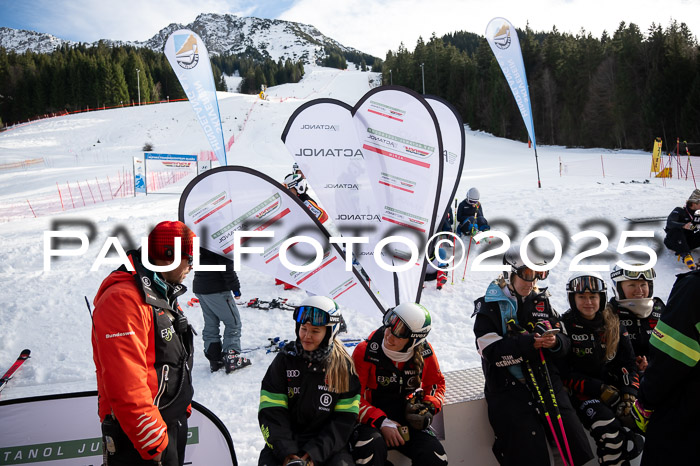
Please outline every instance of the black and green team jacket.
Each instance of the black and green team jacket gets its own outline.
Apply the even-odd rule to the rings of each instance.
[[[653,331],[649,342],[651,347],[649,365],[644,375],[640,397],[651,408],[677,397],[692,393],[692,398],[697,404],[696,408],[700,410],[700,401],[697,396],[700,390],[700,270],[679,275],[670,295],[666,308]]]
[[[700,424],[697,417],[700,410],[700,309],[700,270],[678,275],[665,309],[650,338],[649,364],[642,379],[638,397],[646,409],[654,409],[649,421],[642,464],[697,464],[697,459],[700,454]]]
[[[359,411],[360,385],[357,375],[351,375],[349,391],[341,394],[329,392],[325,380],[325,369],[323,363],[310,363],[294,353],[294,342],[285,347],[275,358],[268,369],[262,383],[258,419],[266,444],[281,462],[289,455],[306,452],[316,464],[322,463],[347,446],[349,438],[357,421]]]

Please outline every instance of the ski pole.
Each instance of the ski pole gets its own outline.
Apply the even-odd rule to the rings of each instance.
[[[455,198],[454,203],[455,203],[455,207],[454,211],[452,215],[452,231],[453,235],[456,235],[457,225],[456,219],[456,215],[458,204],[458,200],[459,199]],[[453,254],[452,261],[452,269],[454,269],[454,264],[456,257],[456,241],[455,236],[452,236],[452,243],[453,247],[452,254]],[[454,272],[451,275],[451,285],[454,285]]]
[[[529,363],[526,361],[526,366],[533,386],[538,396],[538,400],[543,409],[545,417],[547,421],[553,436],[559,453],[565,466],[569,466],[564,455],[557,435],[543,397],[540,390],[539,386],[536,381],[535,375]]]
[[[539,351],[541,362],[544,369],[544,373],[552,401],[554,414],[556,415],[560,428],[563,440],[569,460],[569,464],[573,466],[573,461],[572,456],[562,420],[561,415],[553,388],[553,386],[544,355],[542,350],[540,347]]]
[[[469,255],[473,239],[473,237],[471,236],[469,236],[469,243],[465,264],[462,280],[463,282],[465,279]]]

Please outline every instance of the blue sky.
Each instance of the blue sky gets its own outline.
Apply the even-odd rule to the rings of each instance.
[[[420,36],[427,40],[434,31],[438,36],[460,29],[484,35],[485,25],[495,16],[504,16],[517,27],[524,27],[528,22],[533,29],[548,31],[555,25],[559,31],[577,33],[583,28],[598,38],[604,29],[611,33],[622,21],[636,23],[644,32],[654,22],[666,27],[672,19],[687,23],[696,36],[700,34],[700,0],[499,0],[384,0],[198,0],[170,0],[166,1],[142,0],[101,1],[97,0],[0,0],[0,26],[44,32],[69,40],[91,42],[100,39],[131,40],[146,40],[171,23],[189,24],[200,13],[221,13],[296,21],[314,25],[323,33],[346,45],[383,58],[388,50],[396,50],[402,41],[411,50]]]

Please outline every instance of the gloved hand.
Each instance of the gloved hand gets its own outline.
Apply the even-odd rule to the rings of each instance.
[[[632,411],[635,400],[636,402],[636,397],[633,395],[627,393],[622,395],[622,398],[616,409],[616,416],[619,421],[626,427],[632,430],[636,430],[636,424],[634,419],[632,415]]]
[[[623,394],[621,400],[617,405],[616,410],[616,417],[626,416],[630,416],[633,404],[636,400],[636,396],[629,394]]]
[[[417,430],[423,430],[427,428],[431,425],[433,417],[436,411],[435,407],[429,401],[421,400],[419,396],[415,396],[406,403],[405,416],[408,425]]]
[[[534,327],[533,332],[538,334],[540,335],[544,335],[545,331],[553,329],[551,323],[547,320],[541,320],[536,323]]]
[[[649,420],[652,414],[653,414],[653,410],[647,409],[644,408],[639,400],[635,400],[632,407],[631,413],[634,420],[637,428],[643,433],[645,433],[647,429]]]
[[[613,386],[609,385],[602,385],[601,391],[600,400],[606,405],[611,408],[615,407],[620,401],[620,394],[618,389]]]
[[[240,298],[241,297],[241,293],[240,290],[237,290],[233,291],[233,294],[236,299]]]

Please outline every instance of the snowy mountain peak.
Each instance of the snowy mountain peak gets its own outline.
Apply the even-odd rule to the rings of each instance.
[[[302,60],[306,63],[315,63],[326,57],[326,49],[333,49],[340,52],[362,53],[354,49],[347,47],[324,35],[312,25],[293,22],[252,17],[240,17],[228,14],[200,13],[192,23],[186,25],[171,23],[145,42],[125,42],[117,40],[102,40],[109,45],[129,45],[149,48],[156,51],[161,51],[168,37],[173,31],[184,28],[192,30],[201,36],[211,55],[232,54],[244,55],[256,58],[268,58],[276,61],[280,59]],[[37,53],[49,53],[61,45],[76,45],[76,42],[61,39],[49,34],[3,27],[0,30],[0,47],[20,53],[30,50]]]

